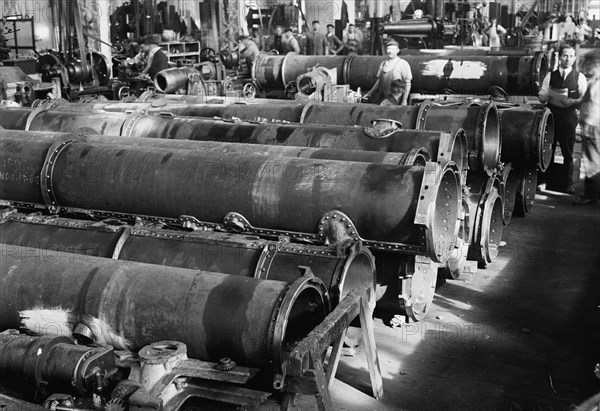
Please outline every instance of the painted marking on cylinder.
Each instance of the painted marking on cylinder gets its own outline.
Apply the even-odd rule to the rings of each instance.
[[[477,61],[455,61],[446,59],[435,59],[423,63],[423,68],[421,72],[423,76],[435,76],[439,78],[464,79],[478,79],[484,76],[487,70],[487,66],[485,63]],[[451,70],[448,68],[452,66]]]
[[[59,308],[36,308],[32,309],[19,311],[22,326],[29,332],[39,335],[71,336],[71,327],[69,321],[70,311]]]

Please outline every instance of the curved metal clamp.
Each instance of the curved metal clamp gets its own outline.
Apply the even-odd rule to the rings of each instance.
[[[217,224],[202,222],[196,218],[192,216],[186,215],[182,215],[178,218],[181,223],[183,228],[190,229],[194,231],[211,231],[215,229],[218,225]]]
[[[327,244],[340,244],[347,241],[347,240],[356,241],[362,240],[353,222],[347,215],[340,211],[336,210],[332,210],[323,215],[319,221],[318,232],[318,236]]]
[[[403,128],[403,124],[399,121],[392,119],[387,119],[381,118],[379,119],[373,119],[370,127],[364,127],[363,132],[368,136],[372,138],[385,138],[389,136],[399,130]]]
[[[53,191],[53,186],[52,182],[53,178],[53,171],[57,160],[60,155],[73,141],[77,141],[77,138],[70,137],[60,138],[52,144],[48,151],[41,170],[40,181],[41,195],[44,201],[44,203],[48,211],[52,214],[59,214],[60,209]]]

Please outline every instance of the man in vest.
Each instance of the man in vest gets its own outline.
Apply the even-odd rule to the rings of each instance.
[[[554,158],[554,151],[558,142],[561,148],[567,175],[567,186],[565,193],[574,194],[573,179],[573,152],[575,140],[575,132],[578,121],[576,110],[586,92],[587,84],[585,76],[572,68],[576,58],[574,47],[566,45],[559,48],[559,65],[558,69],[548,74],[544,79],[540,88],[539,95],[540,102],[547,104],[554,117],[554,128],[555,140],[553,145],[552,162]]]

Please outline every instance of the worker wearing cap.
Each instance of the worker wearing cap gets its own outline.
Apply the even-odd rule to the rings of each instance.
[[[377,75],[377,80],[373,87],[364,97],[377,104],[388,98],[391,94],[391,83],[395,80],[400,80],[403,85],[402,96],[400,99],[400,105],[407,105],[411,87],[412,77],[412,73],[409,64],[398,56],[399,48],[399,44],[394,40],[390,40],[386,46],[387,60],[381,63]]]
[[[329,55],[336,55],[344,49],[344,45],[340,39],[336,36],[334,32],[335,28],[332,24],[327,24],[327,32],[326,37],[328,44],[328,49]]]

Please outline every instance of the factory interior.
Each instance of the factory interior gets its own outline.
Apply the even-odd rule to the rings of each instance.
[[[0,410],[121,411],[283,410],[312,411],[488,411],[600,411],[600,1],[584,0],[3,0],[0,10]]]

